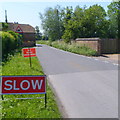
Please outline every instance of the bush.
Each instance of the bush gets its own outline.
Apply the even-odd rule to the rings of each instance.
[[[12,31],[6,31],[9,33],[14,36],[14,37],[17,41],[18,37],[18,33],[16,33]]]
[[[7,31],[8,27],[8,24],[6,23],[1,22],[0,25],[1,29],[0,27],[0,30],[5,31]]]
[[[75,43],[71,43],[71,44],[66,43],[63,41],[56,41],[52,42],[48,41],[43,41],[41,40],[36,43],[41,44],[45,44],[56,48],[61,49],[65,51],[67,51],[78,54],[89,56],[96,56],[97,55],[97,51],[94,50],[86,46],[79,45]]]
[[[2,57],[3,57],[3,59],[6,58],[8,55],[9,54],[18,47],[18,44],[17,44],[17,34],[16,33],[14,34],[14,33],[11,33],[11,34],[9,32],[2,32],[0,31],[0,39],[2,43]],[[14,34],[13,36],[12,34]],[[16,34],[16,35],[15,35]]]
[[[14,36],[16,42],[15,45],[16,43],[18,47],[22,45],[22,35],[21,35],[18,33],[16,33],[12,31],[6,31],[9,33]]]
[[[96,56],[97,54],[98,53],[94,50],[93,50],[90,48],[86,46],[81,46],[74,43],[70,44],[64,43],[66,42],[60,42],[56,41],[51,43],[53,44],[50,46],[54,46],[53,47],[61,49],[67,51],[78,54],[90,56]]]
[[[36,44],[45,44],[51,46],[51,41],[45,40],[40,40],[36,42],[38,43]]]

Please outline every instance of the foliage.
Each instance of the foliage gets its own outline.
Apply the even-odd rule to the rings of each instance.
[[[48,37],[44,35],[42,36],[42,40],[48,40]]]
[[[23,41],[22,42],[23,38],[22,35],[18,34],[20,33],[16,33],[13,31],[6,31],[9,33],[14,36],[15,40],[16,41],[18,42],[16,43],[18,48],[19,47],[21,46]]]
[[[117,38],[118,36],[118,23],[120,20],[120,2],[113,2],[109,5],[108,6],[108,10],[109,24],[110,22],[109,29],[109,34],[108,32],[109,36],[109,37],[113,38]]]
[[[107,23],[106,17],[106,13],[104,9],[99,5],[94,5],[92,6],[88,9],[85,10],[85,15],[83,25],[84,28],[85,26],[85,30],[83,34],[85,34],[85,37],[96,37],[105,38],[107,35],[108,21]]]
[[[17,43],[18,34],[11,31],[7,32],[0,32],[0,39],[2,42],[1,41],[2,45],[2,57],[4,61],[5,57],[6,59],[8,55],[16,49],[18,48],[18,41]]]
[[[7,31],[8,25],[7,23],[2,23],[4,22],[0,23],[0,26],[2,26],[2,30],[1,28],[2,31]]]
[[[19,39],[18,38],[18,36],[19,34],[12,31],[6,31],[9,33],[14,36],[15,40]]]
[[[38,26],[35,27],[36,35],[35,33],[36,40],[41,40],[42,38],[42,33],[40,31]]]
[[[118,15],[118,13],[116,12],[116,8],[118,12],[118,6],[115,4],[119,4],[116,2],[112,2],[108,7],[108,15],[106,12],[103,7],[102,7],[99,5],[93,5],[88,8],[84,7],[82,8],[79,6],[75,6],[77,7],[73,10],[74,9],[70,6],[64,7],[66,8],[62,8],[59,6],[54,7],[56,8],[48,8],[44,14],[40,14],[40,17],[42,21],[42,24],[45,36],[48,36],[49,40],[53,41],[56,40],[63,38],[67,44],[68,43],[72,40],[70,39],[94,37],[104,38],[108,38],[110,37],[115,38],[117,29],[116,28],[117,25],[115,21],[116,21],[116,17],[113,17]],[[109,20],[108,18],[109,16]]]
[[[82,46],[75,44],[77,43],[67,44],[63,42],[59,42],[55,41],[54,43],[53,41],[51,46],[61,49],[63,49],[63,50],[78,54],[90,56],[94,56],[98,54],[97,53],[96,51],[91,49],[86,46]]]
[[[89,56],[96,56],[97,54],[98,53],[94,50],[93,50],[90,48],[86,46],[81,45],[81,46],[76,43],[72,42],[70,43],[72,44],[68,44],[63,41],[56,41],[52,42],[46,41],[37,41],[38,44],[44,44],[57,48],[67,51],[78,54]]]
[[[44,99],[37,99],[19,100],[21,99],[17,100],[14,98],[29,98],[44,97],[44,95],[37,94],[35,95],[4,95],[4,101],[2,101],[2,118],[10,119],[17,118],[15,119],[22,118],[56,118],[60,118],[61,116],[58,110],[56,103],[54,99],[54,95],[50,89],[50,88],[47,84],[47,108],[45,108]],[[32,57],[32,67],[29,66],[29,58],[26,58],[22,57],[20,53],[19,53],[14,56],[11,57],[11,60],[7,61],[7,62],[2,68],[2,75],[42,75],[44,74],[42,68],[39,64],[39,62],[37,58],[36,57]]]
[[[54,8],[48,8],[44,14],[43,15],[40,13],[39,13],[41,21],[42,19],[42,24],[44,31],[44,35],[47,36],[48,36],[48,38],[52,41],[57,40],[55,39],[60,39],[63,34],[63,28],[64,30],[62,20],[63,14],[62,10],[63,11],[60,7],[61,6],[57,6],[53,9]]]
[[[40,40],[36,42],[38,43],[36,44],[42,44],[51,45],[52,42],[47,40]]]

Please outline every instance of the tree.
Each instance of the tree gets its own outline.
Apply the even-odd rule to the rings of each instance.
[[[42,33],[40,31],[38,26],[35,27],[36,35],[35,33],[36,40],[41,40],[42,38]]]
[[[112,10],[112,9],[117,7],[113,4],[108,6],[109,8],[108,13],[109,17],[109,21],[107,15],[107,14],[103,7],[100,7],[102,6],[96,4],[96,5],[91,6],[88,8],[85,7],[85,5],[82,9],[80,6],[75,6],[77,7],[73,10],[74,9],[70,6],[65,8],[60,9],[62,8],[59,6],[54,7],[56,8],[48,8],[45,12],[44,14],[40,14],[40,17],[42,21],[42,26],[44,30],[44,35],[48,37],[50,41],[51,40],[57,40],[63,38],[65,41],[69,43],[71,39],[90,37],[98,37],[103,38],[112,37],[116,36],[116,30],[117,26],[118,25],[114,26],[116,23],[116,12],[114,13],[116,10]],[[111,12],[113,11],[113,13]]]
[[[73,15],[74,17],[72,5],[71,7],[67,7],[63,10],[65,11],[64,14],[63,24],[65,29],[64,32],[63,36],[62,37],[66,43],[70,43],[72,38],[73,40],[74,38],[75,34],[74,36],[76,25],[76,21],[75,23],[74,19]]]
[[[55,40],[60,39],[63,33],[63,28],[62,15],[63,17],[62,8],[61,10],[60,6],[56,6],[53,10],[53,8],[48,8],[44,14],[43,15],[40,13],[39,12],[40,18],[42,21],[42,25],[44,32],[45,35],[49,37],[50,40]]]
[[[85,36],[83,37],[97,37],[106,38],[107,36],[108,21],[106,19],[107,14],[106,13],[104,9],[104,8],[99,5],[95,4],[97,5],[90,6],[90,8],[86,9],[84,14],[85,14],[84,18],[83,19],[82,26],[84,29],[83,28],[83,33]]]
[[[109,19],[109,24],[110,22],[109,29],[109,37],[114,38],[118,38],[118,23],[120,20],[119,16],[120,12],[120,2],[113,2],[109,5],[108,6],[108,11],[107,11]]]
[[[79,7],[81,6],[76,6],[76,7],[74,11],[74,22],[76,23],[75,34],[74,33],[75,38],[84,37],[85,35],[84,30],[85,32],[85,27],[83,25],[85,16],[85,12],[86,8],[84,5],[84,8]]]

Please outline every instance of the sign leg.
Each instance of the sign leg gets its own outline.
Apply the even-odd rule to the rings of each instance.
[[[32,57],[29,57],[30,63],[30,67],[32,67],[31,58]]]
[[[30,48],[28,48],[29,50],[29,57],[30,63],[30,67],[32,67],[31,58]]]
[[[47,94],[45,92],[45,109],[47,106]]]
[[[3,101],[4,99],[3,95],[2,94],[1,97]]]

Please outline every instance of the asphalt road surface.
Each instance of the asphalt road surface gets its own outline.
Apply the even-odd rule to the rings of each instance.
[[[117,118],[118,116],[118,64],[90,57],[75,54],[47,46],[48,45],[42,45],[42,47],[36,47],[37,49],[37,55],[39,59],[45,73],[48,77],[49,78],[49,82],[53,88],[58,99],[59,106],[64,116],[64,117],[73,118]]]

